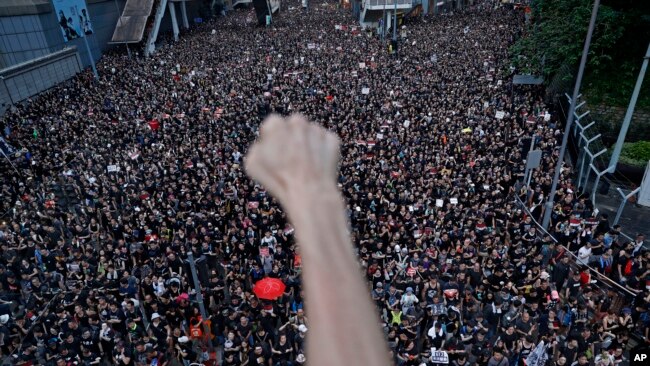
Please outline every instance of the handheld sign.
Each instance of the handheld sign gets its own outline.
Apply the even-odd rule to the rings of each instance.
[[[445,364],[449,364],[449,357],[446,351],[440,351],[432,349],[431,351],[431,355],[430,359],[432,363]]]

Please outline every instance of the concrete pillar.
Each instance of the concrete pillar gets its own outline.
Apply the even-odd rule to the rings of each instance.
[[[172,21],[173,33],[175,42],[176,41],[178,41],[179,33],[179,28],[177,20],[175,5],[175,3],[169,0],[168,5],[168,6],[170,14]]]
[[[387,11],[387,15],[386,26],[387,31],[390,29],[392,29],[393,17],[392,13],[391,11]],[[387,32],[387,37],[391,37],[390,36]]]
[[[189,24],[187,14],[186,1],[182,1],[184,2],[181,2],[181,11],[182,15],[183,23],[184,28],[189,29]]]

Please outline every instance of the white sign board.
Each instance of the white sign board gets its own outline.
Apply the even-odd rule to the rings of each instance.
[[[449,364],[449,357],[447,353],[448,352],[435,350],[431,349],[431,355],[430,359],[432,363],[445,364]]]
[[[119,169],[116,165],[109,165],[107,166],[107,170],[110,174],[111,172],[115,172],[119,171]]]
[[[503,111],[497,111],[495,115],[495,118],[498,119],[503,119],[505,115],[505,112]]]
[[[362,94],[366,95],[369,94],[370,90],[369,88],[365,87],[363,88],[362,89]]]

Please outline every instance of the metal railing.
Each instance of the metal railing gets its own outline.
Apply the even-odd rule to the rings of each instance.
[[[591,192],[589,198],[593,206],[597,209],[596,195],[601,179],[616,187],[621,199],[613,224],[618,224],[626,204],[631,197],[637,195],[641,188],[635,188],[631,180],[621,175],[616,179],[609,175],[607,149],[602,140],[601,135],[596,133],[594,127],[598,122],[593,119],[590,111],[586,109],[586,102],[583,100],[577,104],[575,114],[575,122],[570,136],[574,142],[574,148],[572,152],[576,157],[575,169],[577,174],[576,183],[577,188],[583,192]],[[563,118],[567,118],[567,109],[563,103],[559,103]],[[620,235],[633,242],[633,236],[620,231]],[[566,102],[570,104],[571,98],[565,93]],[[621,187],[633,187],[629,189],[621,189]],[[583,97],[579,94],[578,101]],[[648,248],[648,242],[643,245]]]
[[[515,203],[532,221],[536,228],[536,231],[539,239],[545,236],[549,237],[571,257],[573,263],[577,265],[577,261],[578,257],[566,247],[559,242],[554,236],[544,229],[542,225],[537,221],[526,205],[516,193],[514,196]],[[587,264],[586,266],[591,274],[597,278],[605,285],[609,288],[614,289],[618,292],[628,296],[636,297],[636,293],[622,286],[621,285],[605,275],[601,273],[591,266]],[[519,185],[523,184],[521,181]],[[579,265],[583,267],[583,264]]]

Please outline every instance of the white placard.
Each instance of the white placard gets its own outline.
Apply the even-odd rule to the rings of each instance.
[[[483,104],[483,108],[485,109],[489,108],[489,102],[485,101]]]
[[[443,207],[444,203],[443,199],[436,199],[436,207],[441,207],[439,208]]]
[[[495,118],[498,119],[503,119],[505,115],[505,112],[503,111],[497,111],[495,115]]]
[[[107,166],[107,170],[110,174],[111,172],[115,172],[119,171],[119,167],[118,169],[117,165],[109,165]]]
[[[362,94],[366,95],[369,94],[370,90],[369,88],[365,87],[363,88],[362,89]]]
[[[267,74],[267,80],[271,81],[273,79],[273,75],[271,74]]]
[[[384,138],[384,137],[383,133],[377,133],[376,136],[377,139],[380,140]]]
[[[306,46],[308,46],[308,49],[315,49],[316,47],[317,46],[313,43],[310,43]]]
[[[551,114],[547,112],[546,112],[544,116],[544,120],[545,122],[549,122],[551,118]]]
[[[361,69],[365,69],[366,67],[366,66],[365,62],[360,62],[359,64],[359,68]]]
[[[450,203],[454,204],[458,204],[458,198],[450,198]]]
[[[447,353],[448,352],[434,350],[432,349],[430,358],[431,362],[439,364],[449,364],[449,357]]]

